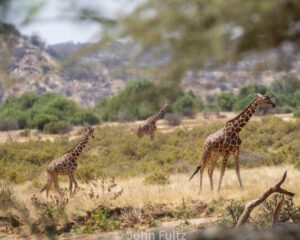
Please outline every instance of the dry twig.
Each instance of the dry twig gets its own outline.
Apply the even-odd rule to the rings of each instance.
[[[239,219],[237,224],[236,227],[237,228],[245,224],[250,216],[251,213],[253,209],[262,203],[272,194],[276,192],[279,193],[287,195],[293,197],[295,194],[286,190],[281,188],[281,186],[285,180],[287,175],[287,171],[286,170],[282,178],[277,184],[270,188],[265,192],[258,198],[254,200],[253,200],[247,204],[242,214]],[[278,211],[280,211],[280,210],[281,205],[279,208],[278,206]]]

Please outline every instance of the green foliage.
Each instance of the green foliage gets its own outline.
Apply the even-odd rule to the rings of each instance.
[[[176,208],[173,212],[172,214],[174,218],[179,219],[185,219],[187,223],[188,222],[187,219],[191,218],[193,216],[193,212],[192,214],[191,210],[184,199],[182,199],[182,203],[178,206]]]
[[[238,220],[242,213],[245,207],[243,203],[239,201],[231,201],[229,205],[227,205],[225,209],[226,213],[223,217],[218,220],[218,223],[221,227],[226,228],[230,228],[235,227],[238,221]]]
[[[156,0],[146,0],[129,15],[121,18],[118,22],[122,26],[118,28],[121,32],[115,37],[132,39],[142,45],[146,49],[155,49],[159,58],[160,57],[171,55],[170,59],[159,72],[163,78],[169,81],[175,81],[179,82],[187,69],[193,69],[201,67],[208,60],[218,62],[239,57],[241,53],[269,49],[273,49],[281,46],[286,41],[290,41],[298,47],[299,39],[297,31],[293,31],[297,26],[299,19],[300,3],[296,1],[285,0],[279,1],[270,1],[266,0],[245,2],[241,0],[222,1],[216,0],[209,1],[201,0],[191,0],[187,2],[179,0],[168,0],[164,1]],[[107,30],[107,34],[111,37],[111,26]],[[151,29],[145,33],[144,29]]]
[[[95,138],[90,140],[85,150],[78,160],[79,167],[76,172],[77,177],[83,181],[87,180],[98,179],[99,177],[116,176],[123,178],[131,176],[158,176],[154,173],[162,173],[166,176],[172,173],[190,173],[199,162],[202,153],[201,147],[206,137],[222,127],[223,123],[213,123],[190,130],[181,129],[165,134],[158,133],[153,143],[147,138],[140,140],[135,133],[120,127],[108,127],[95,130]],[[243,141],[241,155],[241,162],[244,167],[257,167],[263,165],[274,165],[282,163],[300,166],[300,121],[287,122],[275,117],[270,118],[263,118],[262,122],[249,122],[241,132],[241,137]],[[0,178],[11,182],[18,183],[33,179],[45,170],[48,163],[53,159],[60,156],[75,144],[77,140],[69,142],[64,139],[53,142],[29,142],[23,143],[11,142],[0,145]],[[235,166],[232,164],[229,160],[229,166]]]
[[[195,115],[198,112],[203,109],[203,105],[195,96],[191,91],[188,92],[183,94],[183,96],[178,97],[172,106],[175,113],[179,113],[185,116],[191,117]]]
[[[164,173],[158,172],[156,172],[151,175],[147,176],[144,181],[145,184],[149,184],[162,185],[168,184],[170,183],[169,176]]]
[[[53,115],[45,114],[40,114],[42,115],[37,115],[33,120],[33,125],[37,127],[38,128],[36,129],[43,130],[45,125],[51,123],[51,122],[55,122],[58,121],[58,118]]]
[[[217,97],[217,104],[219,108],[225,111],[231,111],[233,110],[233,106],[236,100],[236,96],[230,93],[224,92],[225,93],[220,93]]]
[[[282,112],[286,113],[291,112],[300,105],[300,79],[293,75],[286,75],[278,79],[275,79],[272,83],[272,87],[268,88],[262,85],[248,85],[240,88],[236,95],[229,93],[220,93],[217,98],[217,104],[220,109],[226,111],[239,111],[245,108],[255,98],[258,93],[262,94],[266,94],[270,96],[272,100],[276,103],[276,109],[278,112]],[[267,107],[260,107],[258,111],[266,112]]]
[[[300,109],[296,109],[296,111],[295,109],[293,113],[294,117],[299,118],[300,118]]]
[[[13,208],[11,207],[15,207],[15,201],[11,191],[8,187],[4,186],[4,184],[1,184],[0,189],[0,210],[7,210]]]
[[[168,111],[172,111],[172,109],[176,112],[187,116],[191,116],[201,109],[202,104],[193,94],[192,92],[185,93],[173,86],[163,85],[157,85],[151,81],[145,80],[143,81],[133,81],[127,84],[124,90],[120,91],[116,96],[102,101],[98,104],[97,108],[100,113],[102,120],[107,121],[125,120],[144,119],[157,112],[167,99],[173,101],[172,108]]]
[[[260,207],[258,211],[258,214],[254,217],[253,221],[256,228],[261,229],[265,229],[269,228],[272,221],[274,209],[278,202],[282,200],[283,201],[279,216],[280,222],[290,222],[288,221],[296,222],[300,220],[300,208],[295,206],[293,199],[293,198],[286,197],[282,194],[274,194],[274,195],[265,201]]]
[[[118,230],[120,227],[118,221],[115,219],[113,217],[108,209],[99,209],[94,212],[93,212],[91,216],[85,223],[84,228],[84,232],[87,233],[91,233],[97,230],[103,231],[104,232]]]
[[[38,95],[33,93],[23,94],[20,98],[14,97],[9,97],[0,108],[0,128],[4,130],[32,128],[36,128],[40,130],[44,130],[45,126],[48,126],[47,132],[48,131],[63,125],[71,122],[76,125],[87,123],[92,125],[100,123],[98,117],[92,112],[87,110],[83,111],[76,106],[75,102],[53,93],[47,93],[43,95]],[[52,131],[56,133],[56,130]]]
[[[98,116],[91,112],[87,111],[81,111],[77,113],[76,113],[71,121],[73,124],[78,125],[88,124],[92,125],[96,125],[100,123],[100,120]]]
[[[55,121],[51,121],[49,122],[43,126],[44,131],[53,134],[61,134],[66,133],[72,130],[72,126],[68,122],[64,121],[60,121],[54,122]]]

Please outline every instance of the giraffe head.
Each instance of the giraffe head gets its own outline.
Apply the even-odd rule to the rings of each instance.
[[[269,96],[260,94],[257,94],[257,102],[260,104],[268,104],[272,106],[273,108],[276,107],[275,103],[271,100]]]
[[[88,126],[85,130],[89,136],[92,136],[90,137],[94,138],[93,131],[94,133],[94,128],[93,128],[90,126]]]

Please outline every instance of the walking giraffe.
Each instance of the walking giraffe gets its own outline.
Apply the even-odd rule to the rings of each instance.
[[[49,190],[53,182],[55,188],[57,192],[61,195],[61,192],[58,185],[58,176],[61,175],[67,175],[69,178],[69,186],[70,194],[72,197],[72,192],[73,184],[74,182],[75,188],[73,192],[73,195],[78,187],[78,185],[74,176],[74,171],[76,170],[77,166],[77,159],[80,154],[88,142],[90,135],[93,139],[94,137],[93,133],[94,129],[91,127],[89,127],[84,130],[86,131],[85,135],[73,148],[68,151],[61,157],[52,161],[48,166],[47,171],[48,178],[47,182],[44,186],[41,191],[42,193],[45,189],[46,191],[47,198],[48,196]]]
[[[137,134],[138,137],[141,138],[146,134],[148,134],[149,135],[151,140],[155,139],[154,138],[156,129],[157,129],[156,124],[157,121],[162,118],[167,109],[169,105],[169,103],[170,102],[166,101],[162,108],[159,111],[159,112],[152,116],[147,119],[145,123],[142,124],[138,127]]]
[[[202,181],[203,173],[207,164],[209,164],[208,170],[208,174],[210,183],[211,190],[213,190],[213,172],[217,161],[219,156],[223,156],[223,161],[222,163],[220,177],[218,185],[218,191],[220,191],[223,177],[225,172],[227,161],[231,154],[233,154],[235,158],[235,168],[237,176],[241,190],[244,190],[243,184],[240,176],[239,163],[240,146],[242,142],[239,136],[240,131],[246,124],[255,112],[259,105],[266,104],[272,105],[273,108],[275,105],[267,95],[258,94],[256,98],[251,102],[249,106],[244,109],[241,113],[234,118],[228,121],[222,129],[208,136],[203,145],[202,165],[199,165],[196,170],[190,178],[190,181],[196,173],[200,170],[200,191],[202,191]]]

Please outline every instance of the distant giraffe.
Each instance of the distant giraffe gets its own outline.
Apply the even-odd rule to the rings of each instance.
[[[157,121],[162,118],[166,111],[169,105],[169,103],[170,102],[166,101],[162,108],[159,111],[159,112],[152,116],[147,119],[145,123],[142,124],[138,127],[137,134],[138,137],[141,138],[146,134],[149,135],[151,140],[155,139],[154,138],[156,129],[157,129],[156,124]]]
[[[239,136],[239,133],[246,124],[257,109],[259,105],[265,104],[269,104],[275,107],[275,105],[268,96],[264,95],[258,94],[256,98],[252,101],[250,105],[244,109],[241,113],[234,118],[228,121],[222,129],[208,136],[203,145],[202,165],[199,165],[196,170],[190,178],[190,181],[196,173],[200,170],[200,191],[202,191],[202,179],[203,173],[207,164],[209,164],[208,172],[210,183],[210,187],[213,191],[213,172],[217,161],[219,156],[223,156],[223,159],[220,176],[218,187],[218,191],[220,191],[223,177],[225,172],[227,161],[231,154],[233,154],[235,158],[235,166],[236,172],[240,186],[241,190],[244,190],[243,184],[240,175],[239,166],[239,162],[240,146],[242,142]]]
[[[76,161],[81,152],[88,142],[90,135],[93,139],[94,137],[93,133],[94,129],[91,127],[89,127],[85,129],[86,133],[82,140],[80,140],[78,144],[68,151],[61,157],[52,161],[48,166],[47,171],[48,178],[47,182],[41,191],[42,193],[45,189],[46,191],[47,198],[48,196],[49,190],[53,182],[55,188],[57,192],[61,195],[61,192],[58,185],[58,176],[61,175],[67,175],[69,178],[69,187],[70,195],[72,195],[73,182],[75,186],[73,193],[73,195],[78,187],[78,185],[74,176],[74,171],[76,170],[77,166],[77,161]]]

